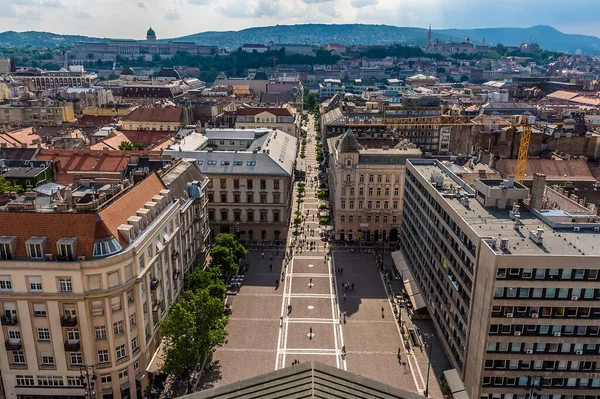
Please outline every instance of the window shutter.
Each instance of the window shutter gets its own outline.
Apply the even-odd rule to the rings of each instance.
[[[89,289],[92,290],[96,290],[101,289],[101,279],[100,275],[91,275],[93,276],[88,276],[88,281]]]

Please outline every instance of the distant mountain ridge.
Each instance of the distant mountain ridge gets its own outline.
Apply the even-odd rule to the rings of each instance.
[[[164,40],[193,41],[200,45],[215,45],[221,47],[236,48],[245,43],[303,43],[316,44],[339,43],[349,45],[357,44],[370,45],[383,45],[397,43],[411,45],[425,45],[428,29],[411,27],[399,27],[387,25],[347,24],[301,24],[299,25],[281,25],[249,28],[238,31],[205,32]],[[511,27],[499,28],[454,29],[433,30],[433,38],[443,42],[455,41],[462,42],[468,37],[475,43],[479,43],[485,38],[489,46],[501,43],[505,45],[519,45],[524,42],[535,42],[545,49],[573,53],[580,48],[584,54],[600,54],[600,37],[563,33],[550,26],[539,25],[528,28],[517,28]],[[73,35],[61,35],[45,32],[19,32],[10,31],[0,33],[0,46],[18,46],[49,47],[71,46],[77,42],[104,42],[112,39]]]

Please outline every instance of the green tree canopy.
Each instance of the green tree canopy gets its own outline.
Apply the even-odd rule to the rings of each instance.
[[[119,146],[119,150],[128,151],[130,151],[134,149],[134,147],[132,143],[127,141],[122,141]]]
[[[187,289],[192,291],[203,290],[207,290],[211,296],[218,298],[224,298],[226,287],[223,281],[219,279],[219,270],[210,267],[205,270],[198,268],[186,276],[185,280]]]
[[[13,186],[9,181],[8,182],[4,176],[0,176],[0,194],[8,193],[13,192],[20,193],[25,192],[23,188],[19,186]]]

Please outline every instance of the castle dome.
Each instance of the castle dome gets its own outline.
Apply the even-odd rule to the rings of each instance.
[[[156,36],[155,31],[150,27],[147,32],[147,37],[151,37],[155,38]]]

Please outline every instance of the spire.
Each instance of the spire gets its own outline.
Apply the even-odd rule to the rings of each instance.
[[[432,32],[431,25],[430,23],[427,37],[427,42],[426,46],[429,47],[431,46],[432,40]]]

